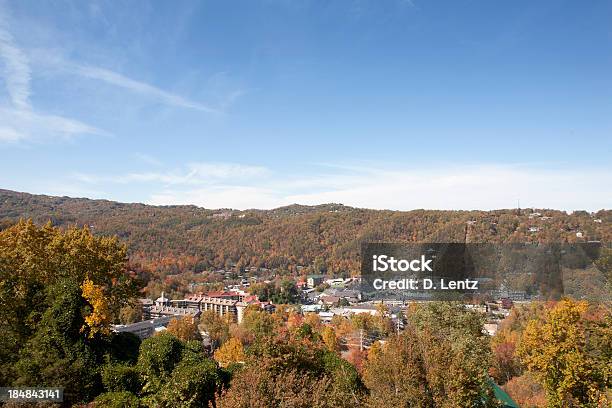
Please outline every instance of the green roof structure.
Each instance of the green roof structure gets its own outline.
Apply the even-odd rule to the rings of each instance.
[[[520,408],[518,404],[514,401],[512,399],[501,387],[491,380],[490,383],[492,387],[494,392],[495,398],[503,404],[502,407],[505,408]]]

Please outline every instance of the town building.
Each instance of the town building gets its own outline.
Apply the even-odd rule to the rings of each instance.
[[[327,296],[336,297],[340,299],[346,299],[350,303],[358,303],[361,299],[361,292],[358,290],[338,288],[332,288],[327,289],[323,291],[319,297],[322,299]]]
[[[147,313],[144,317],[148,319],[153,319],[163,317],[189,317],[194,323],[201,314],[201,311],[192,309],[172,306],[160,306],[156,305],[148,308]]]
[[[164,293],[153,302],[149,300],[142,302],[143,306],[143,315],[144,319],[153,319],[165,317],[191,317],[192,321],[196,321],[204,312],[213,311],[214,313],[231,321],[240,323],[244,314],[244,310],[251,305],[255,305],[266,311],[270,312],[274,311],[275,307],[271,302],[260,302],[257,297],[242,291],[217,291],[204,294],[192,294],[184,299],[172,300],[166,298]]]
[[[307,276],[307,287],[312,288],[314,288],[323,283],[325,276],[320,274],[312,274]]]
[[[146,320],[151,319],[155,319],[163,317],[190,317],[194,321],[199,317],[201,313],[199,310],[190,308],[182,307],[182,305],[174,303],[169,299],[165,297],[164,292],[162,292],[161,296],[155,300],[154,304],[150,306],[143,306],[143,318]]]
[[[113,331],[119,333],[126,332],[135,334],[141,339],[145,339],[151,337],[157,332],[165,330],[171,320],[172,320],[176,317],[170,316],[166,316],[142,321],[125,325],[114,325],[112,328]]]
[[[337,287],[335,288],[344,287],[345,283],[346,283],[350,282],[350,278],[345,281],[345,279],[341,278],[331,278],[333,279],[328,279],[324,281],[325,283],[331,287]]]

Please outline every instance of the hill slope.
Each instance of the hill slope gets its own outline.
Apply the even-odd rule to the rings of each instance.
[[[37,223],[51,222],[58,226],[87,225],[97,234],[115,234],[128,244],[132,260],[164,273],[177,273],[231,265],[294,269],[298,265],[317,264],[317,268],[325,268],[333,272],[357,271],[360,243],[364,241],[430,242],[523,242],[527,241],[566,242],[597,240],[609,242],[612,237],[612,210],[602,210],[595,214],[580,212],[570,214],[554,210],[445,211],[418,210],[402,212],[359,209],[336,204],[313,206],[294,205],[271,210],[210,210],[192,206],[152,206],[141,204],[127,204],[103,200],[35,195],[0,189],[0,229],[23,218],[31,218]]]

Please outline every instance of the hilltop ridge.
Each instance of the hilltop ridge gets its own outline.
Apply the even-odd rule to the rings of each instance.
[[[360,242],[367,241],[411,242],[579,242],[593,240],[609,242],[612,237],[612,210],[602,210],[595,213],[580,211],[569,214],[564,211],[545,209],[474,211],[423,210],[401,211],[360,209],[333,203],[310,206],[296,204],[269,210],[207,209],[191,205],[155,206],[138,203],[121,203],[105,200],[37,195],[0,189],[0,229],[23,219],[31,219],[38,224],[49,222],[62,227],[87,225],[95,234],[116,235],[128,245],[131,259],[164,273],[178,273],[230,266],[280,268],[294,271],[297,266],[317,263],[331,273],[355,272],[358,267]]]

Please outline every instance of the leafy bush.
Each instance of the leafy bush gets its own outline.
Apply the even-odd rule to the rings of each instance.
[[[148,392],[157,392],[161,385],[161,383],[169,377],[174,368],[182,358],[184,345],[179,339],[172,335],[167,333],[163,333],[144,340],[141,345],[137,366],[144,382],[143,391]]]
[[[182,407],[186,408],[195,407],[205,407],[215,400],[216,390],[220,380],[215,363],[208,359],[204,359],[197,362],[186,360],[180,363],[174,370],[170,379],[164,385],[156,397],[156,401],[160,407]]]
[[[110,392],[104,393],[98,396],[95,400],[95,408],[138,408],[143,407],[138,397],[131,393],[126,391],[122,391],[118,392]]]
[[[123,364],[112,363],[104,366],[101,373],[102,377],[102,381],[105,389],[110,392],[129,391],[137,394],[140,391],[141,385],[139,373],[135,367],[130,366]]]

